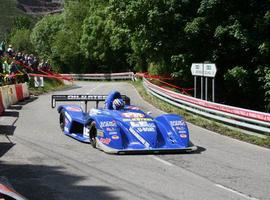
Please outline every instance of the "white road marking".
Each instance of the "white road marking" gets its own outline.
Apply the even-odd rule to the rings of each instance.
[[[158,157],[153,155],[151,155],[149,156],[156,160],[168,166],[175,166],[173,164]]]
[[[219,184],[215,184],[215,186],[216,186],[223,189],[236,194],[250,200],[259,200],[259,199],[252,197],[249,196],[236,191],[232,189],[231,189]]]

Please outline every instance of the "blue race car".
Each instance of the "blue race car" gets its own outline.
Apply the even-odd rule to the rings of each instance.
[[[130,104],[130,100],[127,96],[123,95],[116,91],[112,91],[109,95],[52,95],[52,107],[55,107],[57,101],[76,101],[85,102],[85,113],[80,105],[72,104],[61,105],[57,108],[60,115],[59,119],[60,127],[65,134],[82,142],[91,143],[92,146],[108,153],[120,154],[131,153],[155,153],[178,152],[189,152],[194,151],[198,148],[192,144],[189,139],[189,131],[186,123],[182,116],[171,114],[164,114],[154,118],[142,111],[137,107]],[[94,101],[96,102],[96,107],[87,112],[87,102]],[[105,101],[105,108],[98,108],[99,101]],[[115,101],[117,105],[123,104],[123,106],[117,109],[114,106]]]

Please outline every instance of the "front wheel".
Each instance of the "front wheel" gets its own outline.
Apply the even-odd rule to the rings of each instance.
[[[65,122],[65,116],[64,111],[62,111],[60,112],[59,121],[61,130],[64,132]]]
[[[91,144],[93,148],[96,148],[97,143],[96,139],[97,133],[96,125],[94,121],[90,123],[89,128],[89,139]]]

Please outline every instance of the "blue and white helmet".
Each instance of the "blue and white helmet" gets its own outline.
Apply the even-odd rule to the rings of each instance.
[[[117,110],[122,109],[123,109],[125,104],[124,103],[123,99],[116,98],[115,100],[114,98],[112,105],[113,109]]]

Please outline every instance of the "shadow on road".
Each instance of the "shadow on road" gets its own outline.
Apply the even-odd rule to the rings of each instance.
[[[11,125],[0,125],[0,134],[5,135],[14,135],[14,134],[16,127],[17,126]]]
[[[138,155],[169,155],[186,154],[199,154],[204,151],[206,151],[207,150],[203,147],[199,146],[197,146],[197,150],[190,152],[191,151],[180,150],[164,151],[141,151],[131,152],[133,151],[117,154],[119,156]],[[116,154],[109,154],[113,156]]]
[[[11,105],[11,107],[10,105],[8,109],[11,110],[21,110],[22,108],[22,106],[20,105]]]
[[[14,143],[8,142],[0,142],[0,157],[1,157],[15,145]],[[0,167],[1,169],[1,165]]]
[[[10,120],[6,120],[8,121],[8,125],[0,125],[0,134],[3,135],[14,135],[15,130],[16,128],[15,124],[17,121],[19,117],[19,112],[15,111],[9,111],[5,110],[1,117],[11,117],[16,118],[11,122]]]
[[[19,112],[15,111],[9,111],[5,110],[3,114],[0,116],[7,117],[17,117],[18,119],[19,115]]]
[[[189,152],[192,154],[202,154],[200,153],[206,151],[206,148],[199,146],[197,146],[197,150],[193,152]]]
[[[0,161],[0,172],[1,176],[5,177],[9,182],[15,190],[27,198],[33,200],[56,200],[60,199],[97,200],[115,200],[120,199],[110,193],[115,189],[110,187],[90,185],[85,185],[85,183],[79,184],[84,181],[84,177],[72,174],[65,173],[63,168],[59,167],[55,167],[39,165],[31,165],[9,164]]]
[[[16,106],[22,106],[32,102],[36,100],[37,99],[39,98],[36,96],[30,96],[30,97],[22,101],[17,102],[15,105],[12,105],[14,106],[18,105]]]

